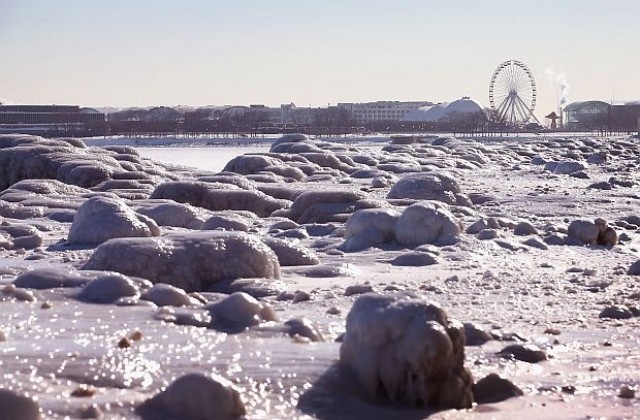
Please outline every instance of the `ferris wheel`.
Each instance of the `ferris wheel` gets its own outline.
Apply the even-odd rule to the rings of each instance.
[[[498,121],[513,126],[529,123],[532,118],[538,121],[533,114],[536,103],[537,91],[535,81],[532,73],[528,67],[522,62],[515,60],[502,62],[494,72],[491,79],[489,89],[489,95],[490,103],[494,117]]]

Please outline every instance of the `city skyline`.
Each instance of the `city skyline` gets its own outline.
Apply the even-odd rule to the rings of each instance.
[[[234,2],[119,0],[47,2],[43,0],[4,0],[0,8],[0,54],[6,58],[0,71],[0,98],[13,103],[69,103],[98,107],[257,104],[273,106],[292,102],[299,106],[324,106],[341,102],[366,102],[382,100],[445,102],[469,96],[488,106],[488,83],[495,68],[504,60],[517,59],[527,64],[535,76],[538,88],[538,119],[557,107],[561,81],[566,82],[570,101],[592,99],[609,101],[640,99],[640,85],[635,78],[635,69],[640,68],[640,57],[634,53],[640,33],[635,21],[640,14],[640,3],[624,0],[609,4],[596,0],[554,2],[545,0],[519,5],[503,0],[478,3],[470,1],[435,2],[406,0],[390,4],[378,0],[341,2],[331,0],[316,4],[286,0],[267,2],[244,0]]]

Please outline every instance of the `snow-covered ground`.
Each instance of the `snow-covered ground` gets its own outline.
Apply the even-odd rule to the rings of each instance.
[[[258,145],[194,143],[176,146],[158,141],[148,148],[131,139],[90,139],[88,150],[78,143],[0,138],[1,183],[0,208],[0,387],[36,401],[46,418],[162,418],[135,409],[186,373],[217,374],[230,380],[238,390],[248,418],[387,418],[639,418],[640,402],[633,394],[640,384],[639,278],[630,266],[640,259],[639,140],[624,138],[522,136],[518,138],[476,140],[443,138],[407,145],[390,144],[389,139],[340,138],[331,143],[296,138],[272,147],[273,137]],[[362,394],[367,385],[338,365],[347,315],[360,294],[369,290],[386,296],[401,292],[439,303],[449,317],[468,324],[464,363],[476,382],[494,372],[521,388],[523,396],[458,410],[397,406]],[[238,310],[213,308],[235,290],[258,298],[233,308],[259,308],[248,324],[222,322],[247,318]],[[536,345],[535,355],[506,357],[498,352],[512,345]],[[190,295],[164,291],[151,292],[149,281],[181,285]],[[89,291],[88,280],[107,278],[107,288]],[[256,279],[227,282],[247,269]],[[248,152],[259,155],[229,162],[233,156]],[[238,175],[215,175],[224,167]],[[542,355],[545,360],[534,362],[519,360]],[[186,306],[161,306],[168,301]]]

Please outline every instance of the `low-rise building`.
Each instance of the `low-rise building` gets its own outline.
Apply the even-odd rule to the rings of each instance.
[[[402,121],[406,115],[421,107],[433,105],[433,102],[423,101],[412,101],[408,102],[402,101],[376,101],[378,102],[358,103],[338,103],[336,107],[346,110],[350,113],[354,123],[359,124],[363,124],[380,121]]]
[[[105,114],[91,108],[83,108],[71,105],[0,105],[0,133],[19,133],[48,134],[52,135],[96,131],[96,135],[106,122]]]

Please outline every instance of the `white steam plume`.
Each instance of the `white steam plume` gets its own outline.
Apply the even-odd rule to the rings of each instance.
[[[567,105],[569,97],[570,87],[567,81],[566,74],[562,71],[557,71],[550,67],[549,67],[544,70],[545,75],[550,82],[553,83],[557,90],[558,97],[560,109]]]

